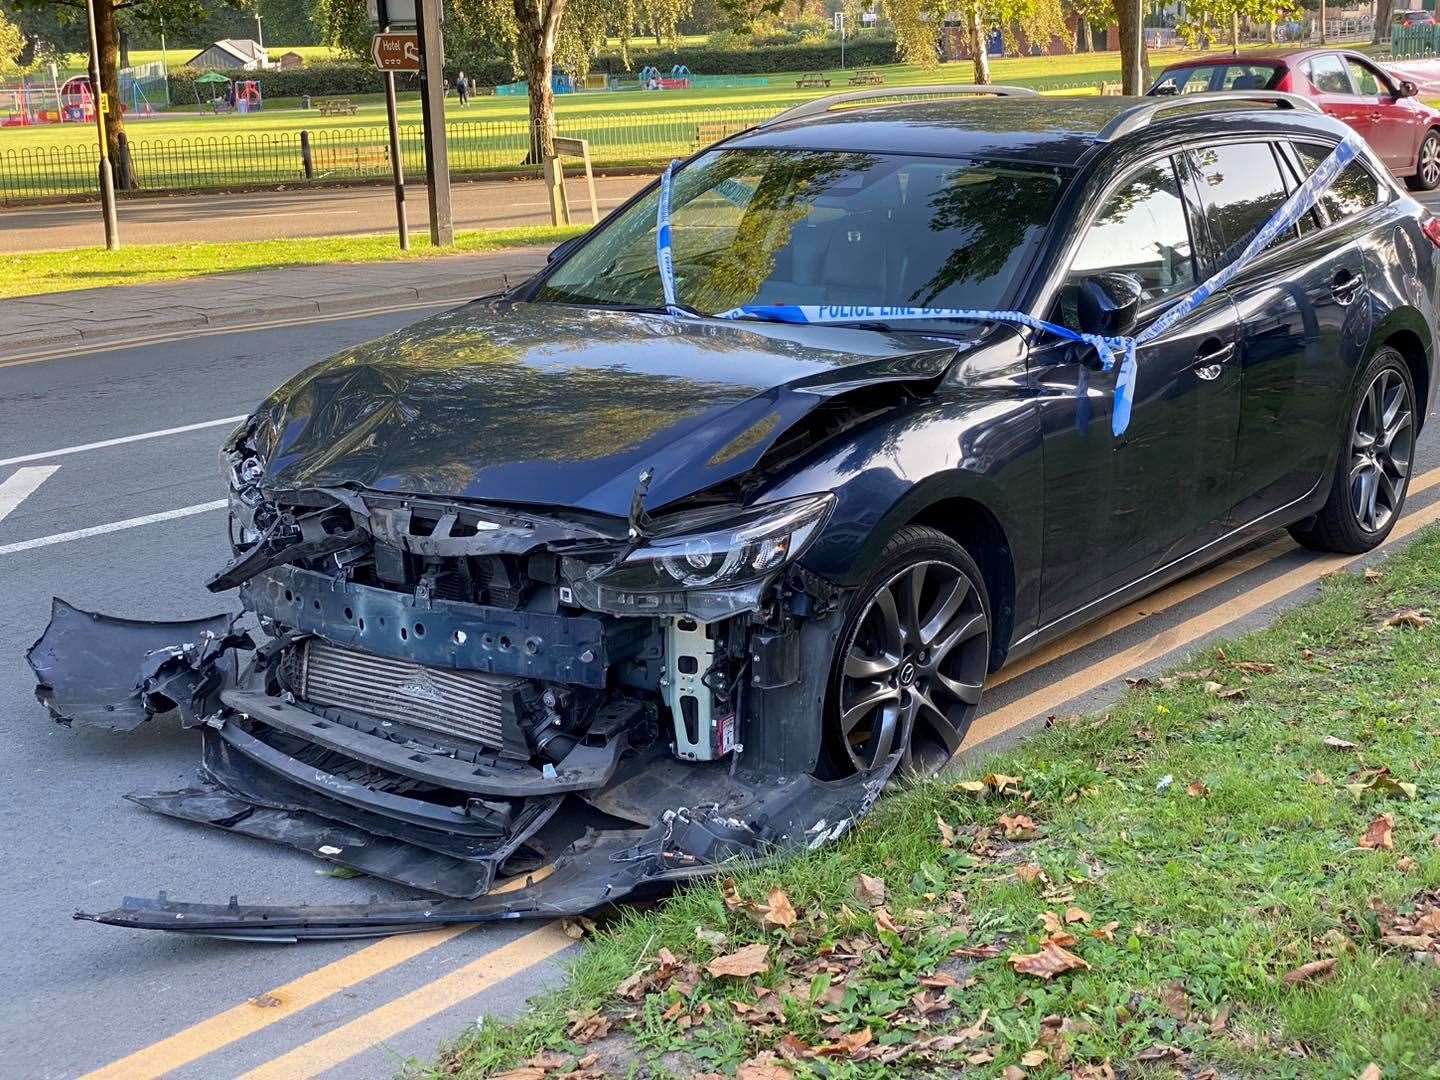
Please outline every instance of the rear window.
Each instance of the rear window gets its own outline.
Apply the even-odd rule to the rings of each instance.
[[[1321,196],[1319,202],[1331,220],[1336,221],[1359,214],[1383,201],[1384,193],[1381,184],[1361,162],[1355,160],[1343,170],[1332,185]],[[1292,143],[1304,175],[1309,176],[1331,152],[1332,148],[1316,144]]]
[[[1278,79],[1279,67],[1273,64],[1256,63],[1225,62],[1175,69],[1163,73],[1155,88],[1156,93],[1183,94],[1206,92],[1213,90],[1244,90],[1267,89]]]
[[[1224,266],[1232,262],[1286,199],[1287,193],[1275,154],[1267,142],[1230,144],[1189,151],[1190,158],[1199,175],[1211,232],[1224,246],[1217,265]],[[1282,242],[1288,237],[1283,233],[1275,242]]]

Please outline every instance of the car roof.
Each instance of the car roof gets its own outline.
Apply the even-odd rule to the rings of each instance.
[[[1025,95],[1006,97],[955,97],[848,108],[757,127],[723,142],[724,148],[773,148],[925,155],[1020,162],[1067,167],[1078,166],[1107,141],[1101,137],[1107,125],[1129,109],[1157,102],[1154,97]],[[1198,126],[1217,134],[1216,114],[1245,116],[1246,126],[1285,132],[1301,128],[1318,129],[1333,137],[1345,128],[1317,112],[1262,107],[1238,94],[1194,102],[1195,110],[1177,109],[1138,130],[1191,137]]]
[[[1217,53],[1180,60],[1164,66],[1162,72],[1206,66],[1216,66],[1224,64],[1274,64],[1281,65],[1292,64],[1316,55],[1334,53],[1357,56],[1374,60],[1354,50],[1342,47],[1326,46],[1274,51],[1235,53]]]

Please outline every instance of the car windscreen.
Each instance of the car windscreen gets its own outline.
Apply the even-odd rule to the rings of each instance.
[[[737,149],[708,152],[674,174],[670,217],[677,302],[710,315],[746,305],[824,304],[829,305],[997,308],[1006,301],[1046,228],[1069,174],[1054,168],[861,152],[784,149]],[[658,191],[651,190],[550,272],[532,298],[539,301],[636,307],[663,307],[655,240]]]
[[[1250,62],[1225,62],[1175,68],[1163,72],[1151,93],[1180,94],[1200,93],[1214,90],[1245,90],[1268,89],[1277,79],[1281,69],[1278,64]]]

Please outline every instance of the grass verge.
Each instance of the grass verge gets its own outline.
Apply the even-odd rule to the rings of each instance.
[[[510,247],[534,245],[552,246],[584,231],[587,226],[552,227],[538,226],[458,232],[454,248],[433,248],[424,232],[412,232],[410,252],[401,252],[393,235],[301,238],[246,242],[148,245],[127,246],[114,253],[99,247],[63,251],[0,255],[0,299],[109,286],[142,284],[207,276],[225,272],[250,271],[302,265],[369,262],[442,257],[458,253],[481,253]]]
[[[1088,1080],[1134,1077],[1440,1077],[1440,621],[1440,531],[1431,530],[1377,571],[1329,577],[1318,597],[1263,631],[1196,654],[1186,670],[1137,686],[1103,714],[1055,719],[1043,734],[975,769],[917,785],[886,799],[845,841],[800,858],[682,891],[653,911],[625,910],[591,933],[565,987],[538,1000],[515,1025],[483,1021],[416,1074],[478,1078],[516,1067],[515,1078],[735,1074],[742,1080],[970,1075]]]

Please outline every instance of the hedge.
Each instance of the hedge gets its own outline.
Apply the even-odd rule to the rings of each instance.
[[[617,54],[602,55],[592,64],[592,71],[629,76],[649,65],[666,72],[675,64],[686,64],[696,75],[765,75],[777,72],[834,70],[840,67],[840,45],[795,43],[752,48],[714,48],[702,46],[632,48],[631,52],[628,71]],[[325,61],[287,71],[273,70],[256,73],[222,72],[235,79],[256,78],[261,82],[264,95],[270,98],[322,97],[381,93],[384,88],[383,77],[370,64],[356,61]],[[850,67],[868,67],[896,63],[895,42],[890,39],[864,39],[845,45],[845,62]],[[489,61],[463,64],[472,87],[494,86],[511,82],[515,77],[508,61]],[[195,101],[194,81],[203,71],[186,67],[169,72],[171,101],[181,105]],[[399,86],[408,90],[419,85],[415,76],[398,77]],[[447,74],[453,83],[459,64],[447,64]],[[201,96],[206,99],[215,95],[213,90]]]

